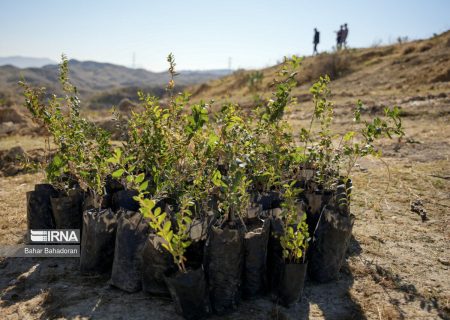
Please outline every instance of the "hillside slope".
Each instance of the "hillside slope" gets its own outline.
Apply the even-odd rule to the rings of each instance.
[[[338,53],[323,53],[317,56],[307,57],[303,60],[303,65],[297,77],[299,85],[293,90],[293,94],[302,102],[310,99],[308,92],[310,85],[322,75],[327,74],[334,80],[331,85],[335,98],[339,100],[350,97],[355,99],[359,97],[363,97],[370,100],[374,98],[399,97],[409,94],[417,95],[422,94],[431,94],[435,92],[450,91],[450,31],[429,39],[380,47],[344,50]],[[238,102],[244,105],[251,105],[253,100],[253,93],[248,82],[257,71],[249,71],[239,70],[229,76],[189,88],[193,95],[193,99],[203,99],[208,100],[213,98],[217,101],[229,100]],[[259,94],[266,98],[270,96],[270,86],[280,66],[274,66],[260,71],[263,77],[258,89]]]

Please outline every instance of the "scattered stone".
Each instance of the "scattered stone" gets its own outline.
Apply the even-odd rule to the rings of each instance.
[[[44,162],[46,158],[51,156],[43,149],[36,149],[26,152],[19,145],[8,150],[0,150],[0,176],[13,176],[22,173],[31,172],[35,172],[40,166],[39,164]]]
[[[11,176],[15,175],[21,171],[21,163],[27,156],[24,150],[20,146],[16,146],[5,152],[0,152],[0,171],[3,175],[7,176]]]
[[[439,259],[438,257],[438,261],[442,264],[446,266],[450,266],[450,261],[446,259],[440,257]]]
[[[10,300],[14,301],[18,300],[19,296],[17,293],[14,293],[10,295]]]
[[[450,180],[450,175],[443,175],[435,174],[431,174],[430,176],[446,180]]]
[[[0,132],[1,135],[8,135],[12,133],[16,130],[16,126],[13,122],[9,121],[10,122],[5,122],[1,123]]]
[[[363,172],[368,172],[368,169],[364,167],[363,167],[359,164],[358,163],[354,165],[356,166],[354,167],[359,168],[360,171]]]
[[[415,199],[411,204],[411,211],[418,214],[421,218],[423,223],[424,222],[428,220],[429,220],[427,216],[427,212],[425,209],[421,199]]]
[[[25,122],[24,117],[17,109],[10,107],[1,107],[0,110],[0,123],[4,124],[10,122],[14,124],[17,123],[21,123]]]
[[[415,138],[410,137],[406,139],[406,143],[413,144],[423,144],[423,142],[418,140],[413,139]]]
[[[22,147],[18,146],[12,148],[3,156],[3,160],[8,161],[13,161],[23,159],[25,158],[26,154]]]

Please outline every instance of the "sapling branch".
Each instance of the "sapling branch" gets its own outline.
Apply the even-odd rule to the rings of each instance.
[[[284,228],[283,233],[280,237],[280,243],[282,247],[282,254],[284,259],[292,263],[296,263],[305,262],[307,249],[309,238],[308,227],[306,223],[306,213],[302,213],[298,211],[298,207],[296,201],[298,199],[298,195],[302,190],[294,187],[295,181],[291,182],[293,183],[283,185],[284,193],[283,192],[284,201],[282,205],[282,219]]]
[[[185,195],[180,198],[180,207],[175,216],[177,225],[173,226],[169,215],[158,207],[155,208],[156,204],[156,200],[146,198],[148,191],[147,191],[149,183],[145,178],[145,174],[141,173],[137,175],[132,171],[128,165],[129,161],[135,160],[129,157],[123,157],[123,151],[118,147],[114,152],[112,157],[106,160],[117,168],[113,173],[112,176],[119,179],[123,177],[129,187],[139,192],[134,198],[139,204],[139,210],[143,217],[149,219],[149,223],[153,230],[165,241],[162,245],[173,257],[176,264],[181,272],[186,272],[185,262],[186,262],[185,252],[191,243],[188,229],[192,222],[192,213],[190,209],[193,205],[192,197]]]

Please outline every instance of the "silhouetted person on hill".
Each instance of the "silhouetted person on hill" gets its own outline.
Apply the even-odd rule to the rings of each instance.
[[[318,28],[314,28],[314,35],[313,42],[314,46],[313,55],[316,54],[318,54],[317,47],[318,43],[319,45],[320,39],[320,32],[316,29]]]
[[[345,48],[347,48],[347,44],[348,30],[347,24],[344,24],[344,27],[342,33],[342,37],[341,41]]]
[[[344,29],[343,30],[343,25],[341,25],[340,28],[341,29],[336,32],[337,33],[337,37],[336,41],[337,41],[336,49],[339,50],[341,49],[342,45],[342,40]]]

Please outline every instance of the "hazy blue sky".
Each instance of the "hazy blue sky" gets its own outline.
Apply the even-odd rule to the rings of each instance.
[[[131,66],[134,51],[136,55],[136,65],[155,71],[166,70],[165,56],[170,52],[174,52],[179,69],[201,69],[228,68],[228,58],[232,57],[232,68],[253,68],[271,65],[284,56],[292,54],[310,55],[312,51],[313,28],[317,27],[321,33],[320,51],[331,49],[335,41],[335,32],[341,23],[348,23],[350,31],[348,41],[351,47],[367,47],[381,40],[385,43],[392,42],[399,36],[407,36],[411,39],[425,38],[450,29],[450,0],[343,0],[339,1],[323,0],[300,1],[230,0],[219,1],[185,0],[160,1],[128,0],[119,1],[93,0],[59,1],[55,0],[0,0],[0,56],[19,55],[37,57],[47,57],[58,61],[62,51],[71,58],[108,62]]]

